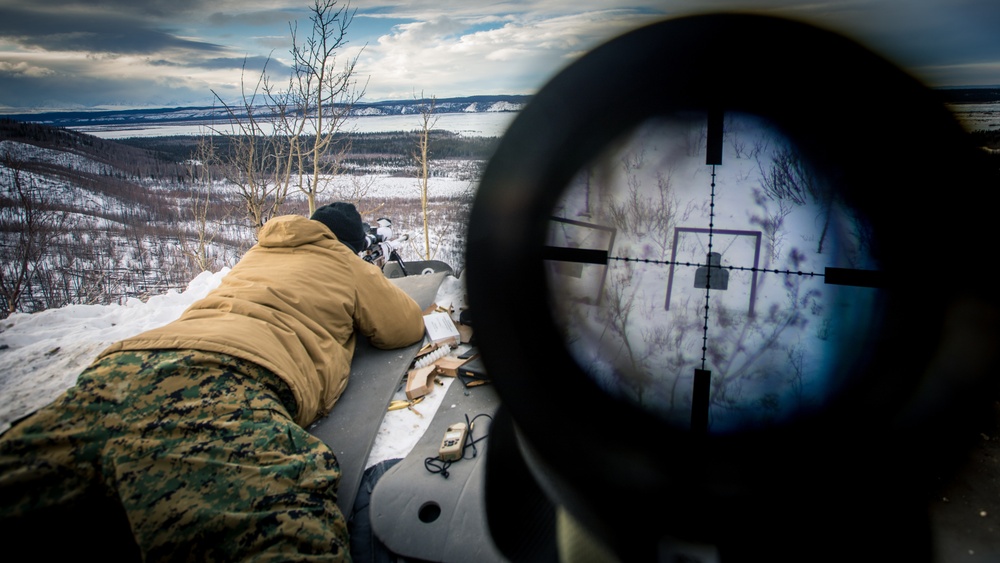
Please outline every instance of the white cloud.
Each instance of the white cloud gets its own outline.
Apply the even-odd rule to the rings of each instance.
[[[0,61],[0,73],[10,75],[36,78],[40,77],[51,76],[56,74],[54,70],[45,67],[32,65],[24,61],[14,62]]]
[[[355,77],[367,84],[365,100],[408,98],[420,90],[441,97],[496,93],[534,93],[555,73],[590,49],[630,29],[667,17],[711,10],[750,9],[805,18],[851,34],[909,69],[917,69],[934,84],[1000,83],[1000,73],[984,62],[999,59],[1000,43],[995,32],[1000,13],[993,0],[965,0],[961,11],[943,0],[859,0],[794,2],[790,0],[636,0],[627,4],[605,0],[485,1],[407,0],[343,0],[339,3],[358,10],[348,34],[349,44],[338,54],[339,64],[359,56]],[[72,8],[73,16],[57,20],[39,17],[38,1],[10,0],[0,13],[0,75],[0,104],[12,105],[51,95],[64,98],[65,103],[92,103],[101,96],[96,83],[104,77],[115,77],[105,96],[115,99],[122,91],[143,92],[173,87],[203,93],[202,101],[240,81],[239,61],[245,56],[255,60],[272,56],[271,70],[279,80],[279,63],[288,64],[288,19],[298,17],[300,34],[308,27],[308,3],[300,0],[175,0],[177,10],[162,9],[168,4],[159,1],[144,7],[116,0],[97,5],[65,0],[47,9],[64,14]],[[102,56],[80,58],[85,52],[122,54],[114,62]],[[81,100],[80,91],[87,91],[89,100]]]
[[[367,97],[385,99],[407,95],[406,88],[426,91],[451,85],[451,92],[437,92],[440,97],[481,93],[533,93],[557,69],[586,49],[637,25],[649,17],[628,11],[607,10],[568,15],[533,17],[512,14],[487,20],[462,20],[446,17],[397,25],[367,48],[359,64],[359,72],[371,76]]]

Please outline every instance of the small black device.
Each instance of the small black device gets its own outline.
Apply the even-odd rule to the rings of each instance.
[[[458,377],[466,387],[470,387],[491,382],[487,373],[481,356],[477,356],[458,367],[456,371]]]

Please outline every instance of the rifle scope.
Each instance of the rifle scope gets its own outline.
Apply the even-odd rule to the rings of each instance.
[[[487,503],[493,537],[508,556],[522,555],[515,514],[527,501],[498,486],[519,472],[624,561],[653,560],[687,545],[709,546],[724,560],[851,559],[862,549],[874,559],[926,560],[931,549],[925,504],[928,485],[964,459],[965,431],[995,396],[998,340],[997,292],[977,270],[981,242],[992,237],[984,194],[997,186],[997,176],[937,94],[903,70],[854,41],[808,23],[753,14],[710,14],[665,20],[631,31],[591,51],[552,78],[511,123],[484,174],[471,212],[467,251],[467,289],[481,353],[499,394],[512,448],[496,437],[487,454]]]

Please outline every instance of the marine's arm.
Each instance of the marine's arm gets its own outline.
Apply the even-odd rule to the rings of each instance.
[[[355,313],[355,321],[361,333],[369,337],[374,346],[385,349],[394,348],[410,345],[423,337],[425,331],[422,312],[418,304],[400,288],[385,277],[377,267],[366,263],[359,269],[357,293],[358,301]]]

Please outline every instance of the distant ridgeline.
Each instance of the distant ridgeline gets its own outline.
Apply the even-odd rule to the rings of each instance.
[[[14,120],[48,124],[59,127],[74,127],[104,125],[150,124],[206,122],[225,122],[230,119],[229,110],[220,106],[208,106],[98,111],[59,111],[5,115],[0,117]],[[530,95],[487,95],[433,100],[435,113],[517,112],[529,101]],[[419,114],[422,108],[431,103],[431,99],[416,99],[401,101],[387,101],[353,104],[350,115],[357,116],[382,116],[412,114]],[[265,118],[270,117],[262,111],[256,117]],[[234,104],[230,109],[237,111],[243,108]]]
[[[945,103],[951,103],[955,104],[966,103],[993,103],[1000,102],[1000,86],[990,86],[988,87],[964,88],[946,88],[938,89]]]
[[[0,115],[0,117],[16,121],[38,123],[67,128],[94,126],[157,124],[225,123],[230,120],[229,110],[220,106],[151,108],[146,109],[55,111]],[[527,95],[484,95],[478,96],[434,99],[435,114],[462,113],[516,112],[523,108],[532,98]],[[959,118],[963,118],[963,105],[1000,103],[1000,85],[997,86],[945,88],[936,89],[943,102],[952,106]],[[430,99],[403,100],[357,103],[352,106],[350,114],[358,117],[369,116],[415,115],[430,103]],[[261,107],[255,116],[267,119],[266,108]],[[230,109],[237,111],[243,108],[234,104]],[[245,117],[238,113],[233,117]],[[990,130],[997,127],[985,127]]]
[[[948,105],[956,117],[971,134],[976,144],[990,151],[994,159],[1000,159],[1000,86],[991,86],[976,88],[950,88],[937,90],[940,94],[944,103]]]

